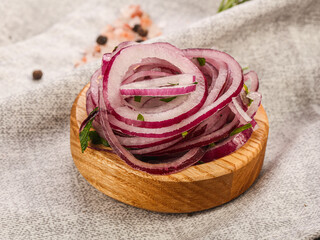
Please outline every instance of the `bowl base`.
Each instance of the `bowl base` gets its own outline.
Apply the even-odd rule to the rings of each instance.
[[[235,198],[247,190],[253,183],[259,174],[263,163],[266,147],[268,135],[269,125],[266,113],[261,105],[254,119],[258,122],[259,129],[253,132],[251,137],[245,145],[230,155],[224,157],[211,162],[190,167],[180,172],[174,174],[162,176],[145,173],[132,168],[125,163],[115,154],[101,151],[97,151],[89,148],[82,154],[81,150],[78,133],[81,122],[87,117],[86,108],[86,92],[89,86],[89,83],[79,94],[72,107],[71,114],[70,135],[71,151],[74,162],[79,171],[88,182],[100,191],[109,196],[117,200],[136,207],[158,212],[177,213],[183,213],[199,211],[218,206],[227,202]]]

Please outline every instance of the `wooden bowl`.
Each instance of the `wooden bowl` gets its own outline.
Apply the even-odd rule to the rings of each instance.
[[[214,161],[207,163],[190,167],[178,173],[164,176],[153,175],[133,169],[125,163],[115,154],[94,150],[87,148],[83,154],[81,151],[78,132],[80,125],[87,115],[85,110],[86,102],[86,92],[89,86],[89,83],[80,93],[72,106],[70,132],[71,152],[76,166],[85,179],[92,185],[100,191],[109,196],[117,200],[136,207],[158,212],[177,213],[184,213],[198,211],[208,209],[225,203],[237,197],[249,188],[258,176],[263,163],[267,141],[269,125],[266,113],[262,105],[256,114],[255,118],[259,126],[258,130],[254,131],[251,137],[245,145],[230,155]]]

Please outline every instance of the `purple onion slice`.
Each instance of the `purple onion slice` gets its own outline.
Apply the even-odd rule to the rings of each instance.
[[[98,106],[100,112],[95,118],[93,126],[102,138],[107,140],[115,153],[124,161],[133,168],[152,174],[166,175],[178,172],[201,161],[208,162],[232,153],[246,142],[257,127],[254,117],[261,102],[261,95],[257,92],[259,85],[257,74],[252,71],[244,75],[240,66],[236,60],[226,53],[211,49],[186,49],[182,50],[167,43],[137,44],[130,42],[121,43],[112,53],[104,54],[101,68],[93,74],[87,94],[87,110],[88,114]],[[250,90],[244,89],[244,80],[249,82]]]

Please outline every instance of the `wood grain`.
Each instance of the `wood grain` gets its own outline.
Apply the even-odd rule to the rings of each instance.
[[[258,111],[255,118],[260,128],[254,132],[248,142],[241,148],[232,154],[212,162],[190,167],[181,172],[165,176],[152,175],[133,169],[121,160],[117,155],[110,153],[88,149],[83,154],[81,151],[78,133],[80,125],[87,115],[85,109],[85,104],[86,100],[85,95],[89,85],[87,85],[79,94],[72,107],[70,121],[71,119],[70,132],[71,152],[76,166],[85,179],[97,189],[107,195],[113,198],[130,205],[152,211],[174,213],[183,213],[203,210],[218,206],[235,198],[248,189],[253,183],[258,176],[263,163],[267,141],[269,125],[266,113],[262,105]]]

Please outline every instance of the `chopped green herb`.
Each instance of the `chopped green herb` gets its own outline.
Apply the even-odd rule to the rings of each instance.
[[[206,59],[204,58],[197,58],[198,61],[200,66],[204,66],[206,62]]]
[[[139,114],[138,113],[137,120],[142,121],[144,121],[144,119],[143,115]]]
[[[198,84],[198,82],[193,82],[193,84]]]
[[[111,147],[107,140],[106,140],[103,138],[101,138],[101,141],[103,145],[107,147]]]
[[[233,7],[234,6],[244,3],[245,2],[250,0],[227,0],[225,4],[225,0],[222,0],[218,9],[218,13]]]
[[[244,71],[249,69],[249,66],[242,68],[243,72]]]
[[[198,160],[198,164],[204,164],[206,162],[204,162],[200,160],[199,162]]]
[[[182,136],[183,138],[187,136],[188,132],[186,131],[182,133]]]
[[[167,102],[169,102],[175,99],[176,97],[175,95],[174,97],[164,98],[160,99],[160,101]]]
[[[247,95],[249,92],[248,87],[244,84],[243,86]],[[249,99],[249,103],[248,106],[250,106],[253,101],[252,99]]]
[[[99,144],[103,143],[101,141],[101,139],[99,135],[96,131],[90,131],[89,133],[89,137],[92,143],[96,145]]]
[[[89,134],[89,132],[92,126],[92,123],[95,117],[97,112],[99,111],[97,106],[88,116],[89,120],[90,119],[86,124],[84,128],[82,130],[79,135],[81,148],[82,152],[83,153],[88,146],[88,143],[90,139]]]
[[[140,96],[134,96],[134,101],[139,102],[141,102],[141,98],[143,97]]]
[[[247,95],[249,92],[248,87],[244,84],[243,86]]]
[[[89,137],[91,141],[91,143],[97,145],[102,144],[107,147],[110,147],[109,143],[105,139],[100,137],[98,133],[95,131],[90,131],[89,133]]]
[[[175,86],[180,84],[178,83],[168,83],[170,82],[166,83],[171,86]]]
[[[116,49],[119,47],[117,45],[113,50],[113,52],[117,50]]]
[[[212,143],[207,146],[210,148],[211,148],[217,145],[214,143]]]
[[[233,130],[230,134],[230,136],[232,136],[241,132],[247,129],[252,128],[252,125],[249,123]]]

